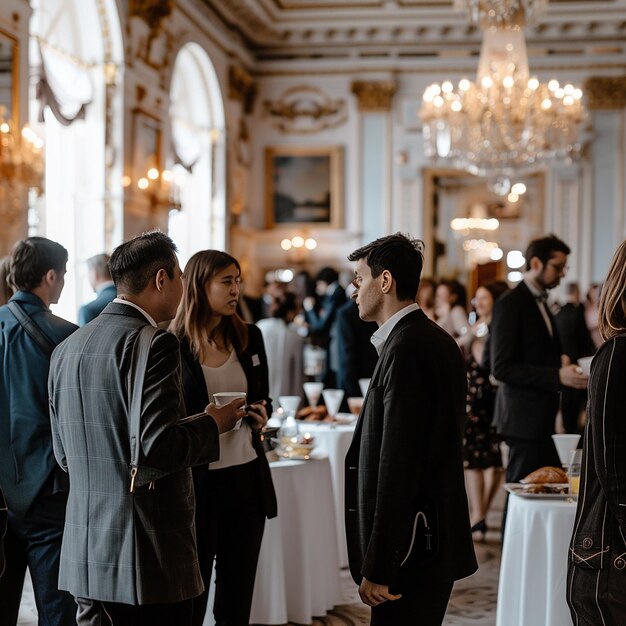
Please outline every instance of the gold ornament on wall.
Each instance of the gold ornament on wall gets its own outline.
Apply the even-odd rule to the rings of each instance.
[[[392,101],[397,89],[396,83],[392,81],[356,81],[352,83],[352,93],[357,96],[359,112],[387,112],[391,110]]]
[[[245,114],[252,114],[257,93],[257,87],[251,75],[244,69],[239,66],[231,65],[229,68],[229,79],[228,92],[229,98],[241,102]]]
[[[264,100],[264,108],[265,114],[273,118],[277,129],[286,134],[311,134],[339,126],[347,120],[345,100],[330,98],[327,94],[317,87],[303,85],[293,87],[284,92],[280,98],[274,101],[270,100]]]
[[[591,77],[586,80],[584,84],[584,88],[588,99],[588,106],[590,110],[618,110],[626,107],[626,76],[619,76],[617,77]]]

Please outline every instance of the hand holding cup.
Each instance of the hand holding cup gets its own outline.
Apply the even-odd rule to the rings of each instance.
[[[236,398],[225,404],[220,405],[211,403],[206,407],[205,412],[211,416],[215,422],[218,428],[219,434],[238,428],[242,418],[246,415],[245,404],[246,400],[244,395]]]

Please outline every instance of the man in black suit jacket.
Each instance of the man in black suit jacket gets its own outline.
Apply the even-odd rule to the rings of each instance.
[[[362,395],[359,385],[359,379],[371,377],[378,359],[378,355],[370,340],[377,327],[376,322],[366,322],[360,319],[358,307],[354,300],[350,300],[338,309],[335,330],[339,358],[337,376],[338,387],[345,391],[344,404],[348,397],[358,397]]]
[[[580,290],[577,282],[566,283],[566,302],[555,315],[555,320],[562,346],[562,352],[569,357],[571,363],[576,363],[582,357],[591,355],[596,351],[585,321],[584,307],[580,301]],[[582,434],[582,430],[578,425],[580,413],[585,407],[587,399],[586,389],[563,388],[561,395],[561,410],[565,432]]]
[[[398,233],[375,241],[353,252],[348,259],[356,261],[355,296],[361,319],[378,322],[379,328],[371,337],[379,357],[346,460],[346,529],[350,569],[364,603],[372,607],[372,626],[439,626],[442,622],[454,581],[472,574],[477,568],[472,542],[462,464],[462,429],[465,419],[466,373],[461,353],[452,337],[427,318],[415,303],[422,265],[422,244]]]
[[[556,325],[546,303],[547,292],[558,285],[567,268],[568,246],[554,235],[531,241],[526,253],[526,270],[523,281],[514,289],[499,299],[494,306],[491,328],[490,354],[493,374],[500,384],[497,392],[494,419],[497,430],[509,446],[509,457],[506,472],[506,482],[517,482],[531,472],[543,466],[560,466],[560,461],[551,438],[559,405],[559,392],[563,386],[584,389],[587,381],[580,368],[563,355]]]

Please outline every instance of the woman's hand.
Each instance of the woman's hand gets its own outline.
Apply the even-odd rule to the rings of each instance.
[[[205,408],[205,412],[212,417],[216,424],[220,434],[232,430],[236,425],[238,421],[246,415],[245,406],[245,398],[241,397],[235,399],[227,404],[220,406],[211,403]]]
[[[266,402],[263,400],[260,402],[250,405],[247,412],[248,422],[253,430],[259,431],[267,424],[268,418],[265,406]]]

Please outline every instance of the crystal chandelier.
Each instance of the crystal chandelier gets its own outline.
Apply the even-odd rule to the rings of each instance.
[[[525,12],[532,8],[536,14],[539,3],[531,0],[466,0],[464,4],[473,7],[478,19],[491,25],[484,31],[476,82],[463,78],[455,89],[451,81],[431,85],[425,90],[420,115],[422,120],[426,155],[434,161],[492,179],[503,178],[532,171],[547,161],[570,157],[580,150],[577,138],[585,115],[581,90],[570,83],[562,86],[554,79],[545,84],[530,76],[525,42],[522,28]]]
[[[474,24],[481,25],[485,28],[492,27],[499,28],[514,24],[522,26],[526,23],[531,24],[536,20],[537,16],[544,12],[547,6],[548,0],[454,0],[455,8],[466,9],[469,21]]]
[[[35,190],[39,196],[43,191],[44,167],[42,147],[44,142],[26,125],[20,132],[5,116],[5,111],[0,106],[0,219],[8,223],[12,223],[22,211],[24,198],[28,191]]]

